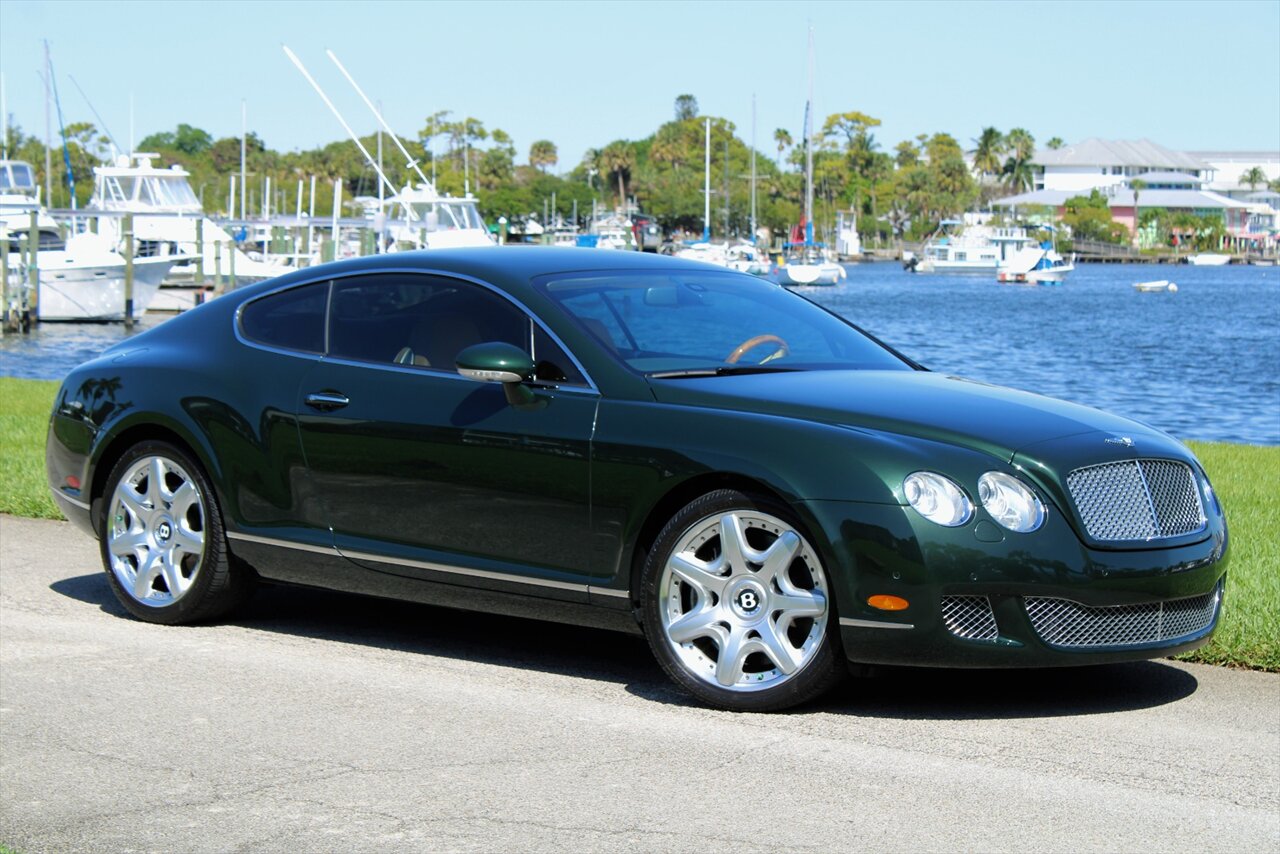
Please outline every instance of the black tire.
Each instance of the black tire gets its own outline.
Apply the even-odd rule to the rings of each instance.
[[[680,510],[660,531],[642,569],[640,596],[642,624],[654,656],[675,683],[707,705],[739,712],[770,712],[796,706],[828,692],[847,676],[834,600],[826,572],[798,518],[790,508],[772,498],[724,489],[703,495]],[[701,576],[715,582],[703,589],[667,568],[677,553],[702,561],[718,562],[724,549],[715,531],[729,518],[735,519],[747,547],[760,556],[794,533],[787,550],[778,551],[786,562],[781,582],[769,577],[766,565],[745,560],[738,567],[726,558],[723,577],[717,572]],[[773,607],[789,589],[793,595],[789,602],[807,595],[815,608],[823,598],[821,615],[796,617]],[[766,634],[774,645],[784,642],[801,660],[792,673],[784,673],[777,654],[760,649]],[[677,637],[682,618],[696,615],[713,628],[693,629],[711,633],[691,639]],[[728,687],[721,681],[720,660],[727,643],[733,644],[736,631],[741,650],[754,640],[757,652],[739,653],[725,660]]]
[[[145,441],[131,447],[114,465],[99,503],[99,543],[104,569],[114,594],[130,614],[144,621],[172,625],[210,621],[226,615],[245,602],[254,590],[255,577],[251,569],[234,558],[229,552],[217,496],[199,463],[177,446],[161,441]],[[152,485],[157,460],[161,464],[160,488]],[[199,538],[203,546],[198,552],[188,546]],[[144,484],[147,495],[142,497],[137,488]],[[155,578],[146,580],[155,566]]]

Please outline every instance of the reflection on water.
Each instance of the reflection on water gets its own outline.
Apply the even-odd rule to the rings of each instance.
[[[929,368],[1099,407],[1150,423],[1183,438],[1280,445],[1280,268],[1119,265],[1081,265],[1063,287],[1001,286],[987,277],[910,275],[894,263],[850,265],[848,279],[837,287],[797,289],[843,315]],[[0,375],[54,379],[127,336],[120,324],[45,324],[27,336],[9,335],[0,340]],[[1131,286],[1136,281],[1165,278],[1180,285],[1177,293],[1138,294]],[[147,316],[137,330],[152,326],[164,319]]]

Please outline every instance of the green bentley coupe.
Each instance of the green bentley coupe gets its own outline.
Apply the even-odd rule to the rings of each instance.
[[[732,710],[771,711],[804,702],[834,686],[856,663],[972,667],[1081,665],[1168,656],[1206,643],[1220,616],[1229,545],[1224,515],[1201,465],[1184,445],[1153,427],[1085,407],[929,371],[843,319],[775,283],[687,260],[578,249],[498,247],[384,255],[310,268],[237,290],[121,343],[69,373],[56,399],[47,444],[49,487],[66,516],[100,541],[106,580],[130,614],[170,625],[224,618],[261,583],[291,583],[644,633],[659,664],[678,685],[707,704]]]

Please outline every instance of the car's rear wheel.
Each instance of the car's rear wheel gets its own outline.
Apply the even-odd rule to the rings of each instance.
[[[166,442],[146,441],[131,447],[117,462],[107,480],[99,523],[101,555],[109,582],[118,599],[131,614],[146,621],[169,624],[189,623],[223,616],[242,602],[252,590],[252,570],[236,562],[228,552],[217,497],[198,463],[180,449]]]
[[[666,671],[680,686],[708,704],[736,711],[771,711],[803,703],[831,689],[844,675],[829,580],[820,560],[793,512],[777,501],[732,490],[717,490],[694,501],[677,513],[657,536],[643,569],[641,599],[643,623],[651,648]]]

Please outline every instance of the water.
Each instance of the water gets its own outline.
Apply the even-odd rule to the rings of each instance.
[[[1062,287],[1001,286],[987,277],[906,274],[894,263],[850,265],[848,279],[837,287],[800,289],[929,368],[1086,404],[1145,421],[1182,438],[1280,445],[1280,268],[1123,265],[1082,265]],[[54,379],[128,335],[121,325],[45,324],[27,336],[9,335],[0,340],[0,375]],[[1133,282],[1166,278],[1179,284],[1176,294],[1134,292]],[[162,321],[146,316],[139,331]]]

